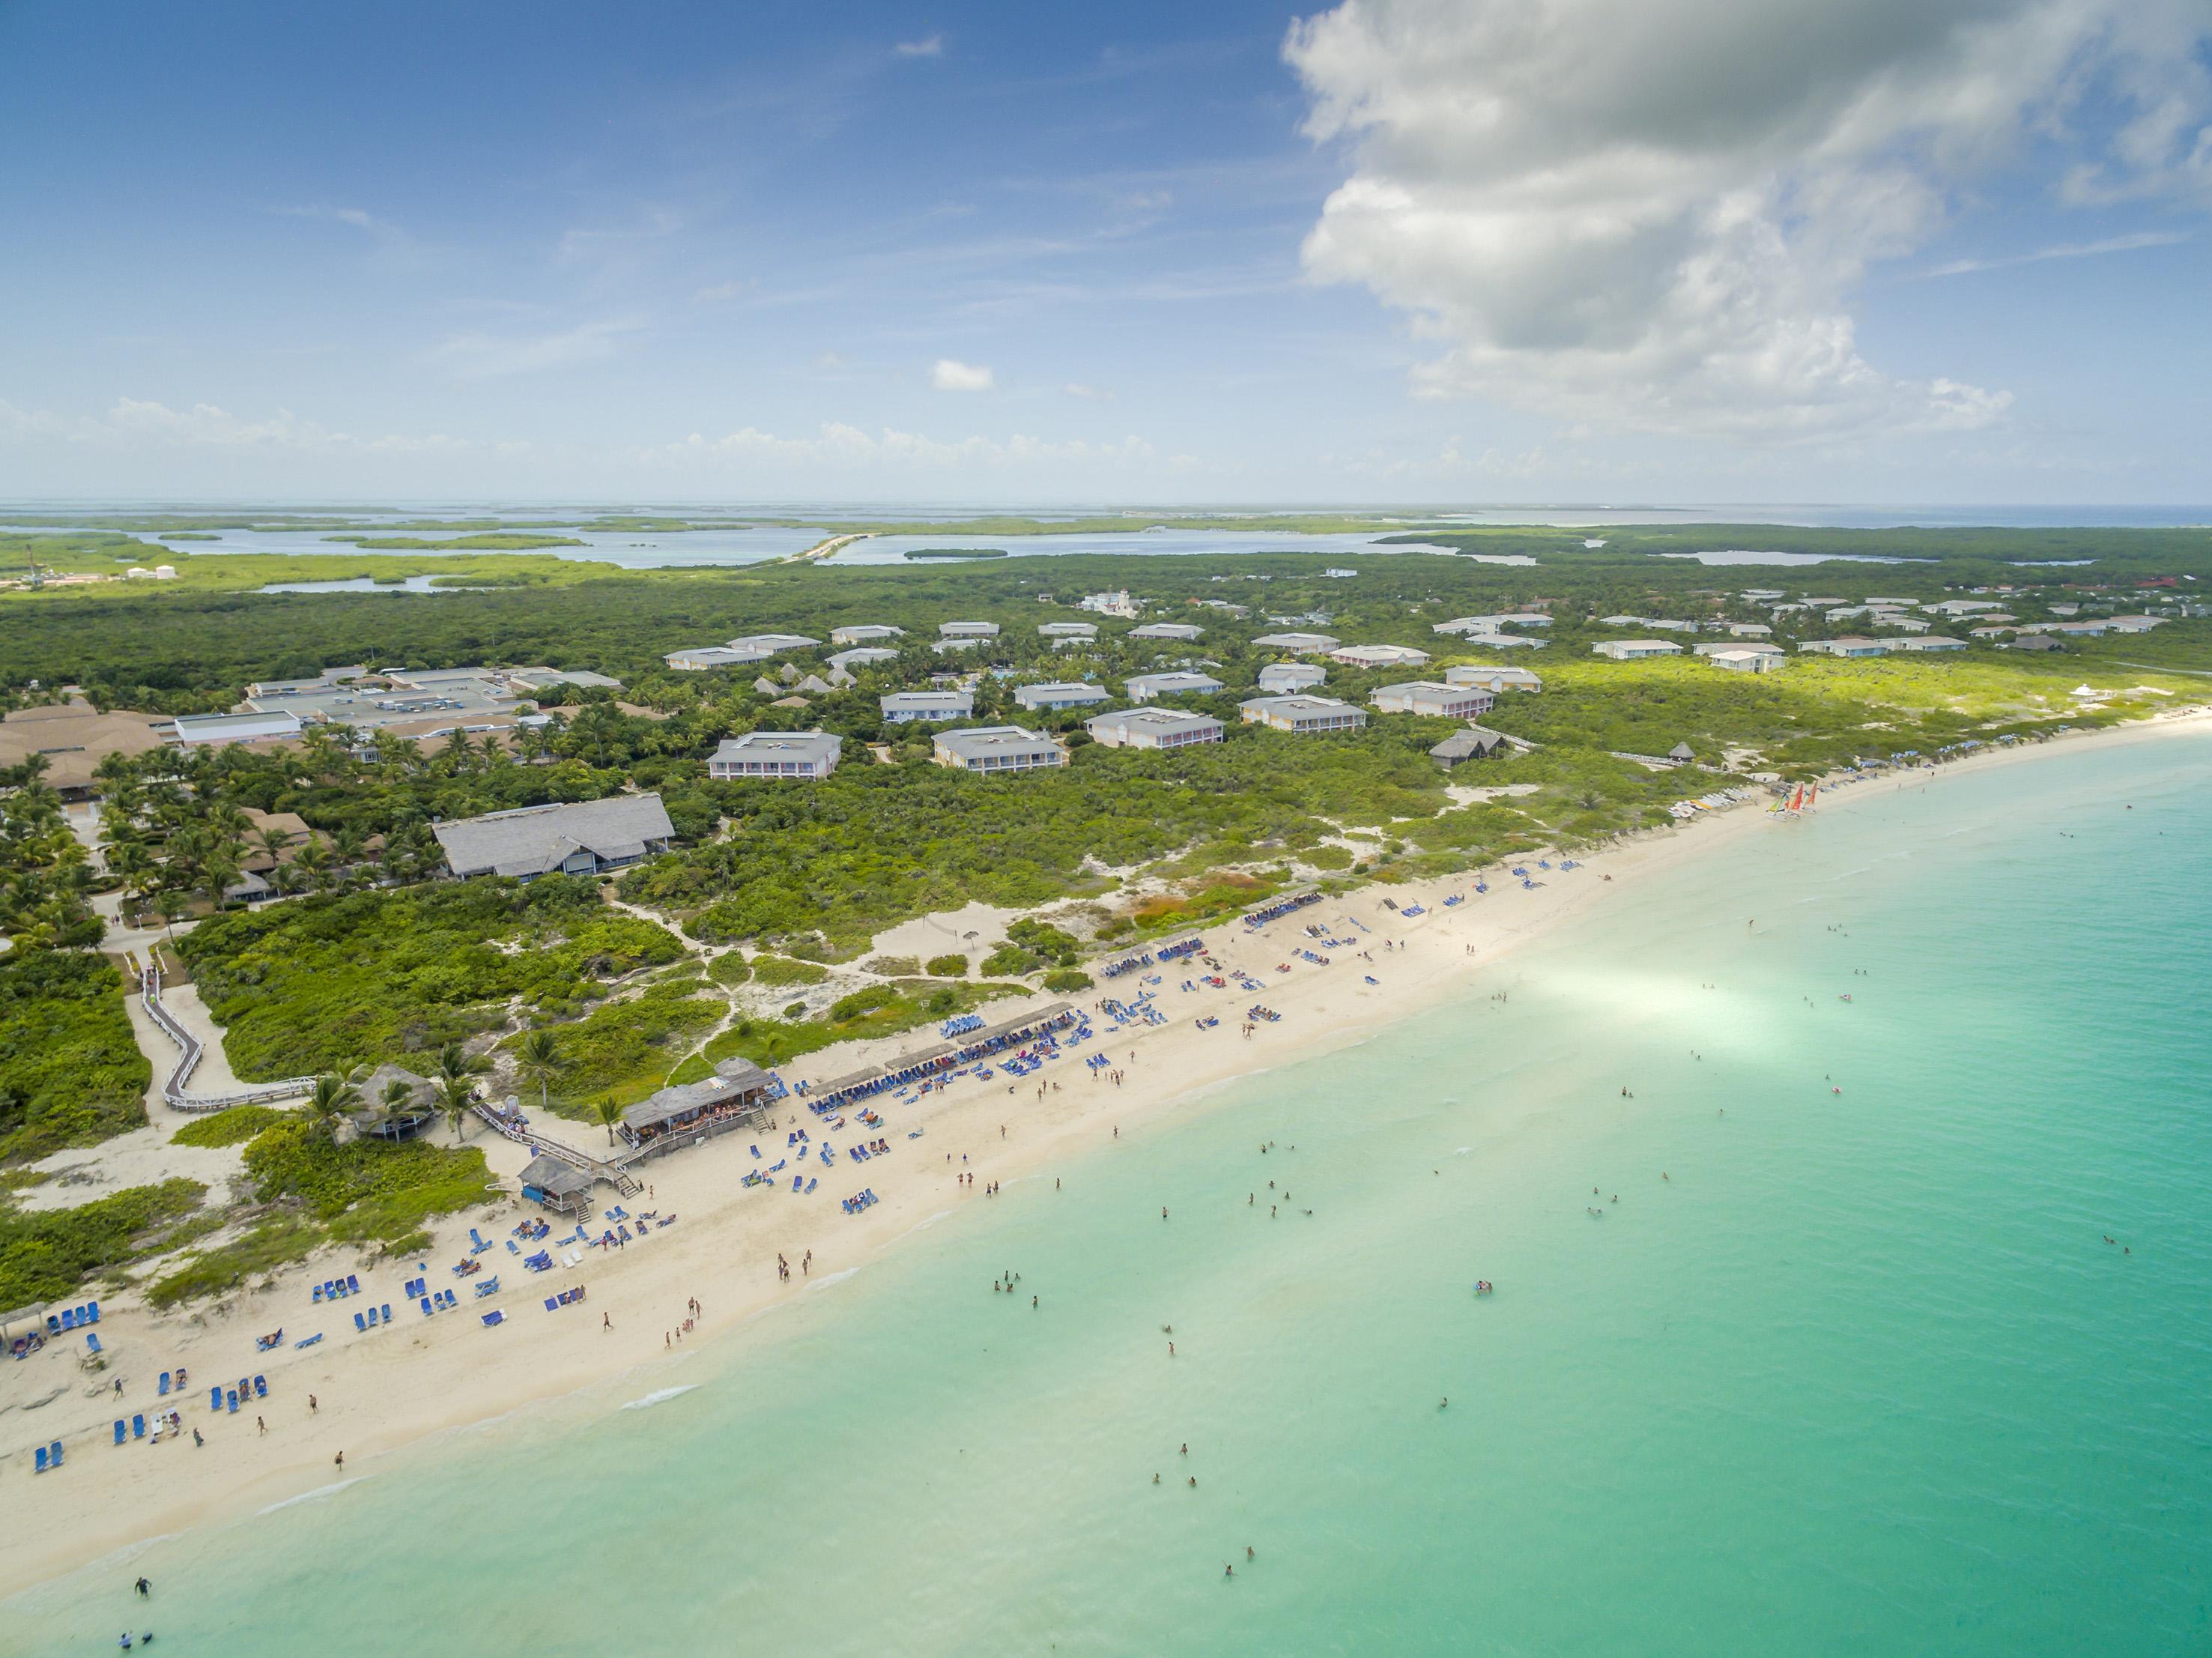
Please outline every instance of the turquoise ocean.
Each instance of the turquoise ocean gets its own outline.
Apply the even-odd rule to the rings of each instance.
[[[892,1254],[659,1368],[391,1457],[343,1489],[123,1556],[0,1606],[0,1649],[28,1655],[107,1649],[127,1621],[179,1655],[802,1651],[815,1654],[2169,1654],[2212,1647],[2212,739],[2073,750],[1868,795],[1649,880],[1470,983],[1462,996],[1336,1054],[1253,1076],[929,1228]],[[4,1523],[37,1523],[20,1487]]]

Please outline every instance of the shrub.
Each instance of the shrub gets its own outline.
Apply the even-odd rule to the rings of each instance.
[[[289,1198],[297,1201],[310,1216],[325,1223],[332,1238],[342,1241],[401,1240],[418,1232],[423,1220],[480,1202],[492,1183],[481,1149],[440,1147],[421,1138],[394,1144],[374,1138],[335,1143],[317,1134],[304,1120],[296,1119],[270,1127],[246,1146],[246,1168],[264,1199]]]
[[[763,955],[756,958],[752,964],[754,976],[762,985],[771,987],[783,987],[818,984],[829,978],[827,969],[817,964],[775,955]]]
[[[787,1004],[782,1009],[781,1017],[787,1021],[799,1019],[804,1016],[807,1011],[807,1005],[803,1000]]]
[[[1340,845],[1326,844],[1312,848],[1300,855],[1304,862],[1314,868],[1325,870],[1343,870],[1351,867],[1353,860],[1350,850]]]
[[[272,1125],[285,1119],[290,1113],[276,1107],[257,1104],[240,1104],[194,1119],[181,1126],[172,1137],[172,1143],[204,1148],[219,1148],[250,1141]]]
[[[930,959],[927,964],[927,971],[930,975],[941,978],[966,978],[970,965],[965,954],[948,954]]]
[[[828,1018],[831,1023],[844,1023],[872,1011],[897,1003],[901,998],[899,991],[892,985],[878,984],[866,987],[838,1000],[829,1009]]]
[[[752,967],[741,953],[735,950],[728,950],[715,957],[708,970],[708,976],[718,984],[732,987],[747,982],[752,976]]]
[[[1047,973],[1042,980],[1043,989],[1058,993],[1069,993],[1088,990],[1093,987],[1094,981],[1089,974],[1079,969],[1060,968]]]
[[[25,1161],[66,1147],[92,1145],[148,1122],[143,1100],[152,1068],[138,1049],[125,1009],[121,975],[103,958],[88,951],[18,950],[0,957],[0,1161]]]
[[[148,1234],[155,1228],[187,1216],[199,1205],[206,1187],[196,1180],[174,1178],[153,1186],[133,1187],[67,1209],[25,1212],[0,1210],[0,1305],[16,1307],[70,1297],[94,1271],[125,1264],[143,1249]]]
[[[914,977],[923,970],[919,958],[884,956],[872,959],[862,964],[866,970],[890,978]]]

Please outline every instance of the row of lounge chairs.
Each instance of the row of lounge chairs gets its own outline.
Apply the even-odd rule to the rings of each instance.
[[[76,1308],[63,1309],[60,1313],[48,1315],[46,1321],[48,1335],[55,1335],[98,1323],[100,1316],[99,1303],[94,1301]]]
[[[848,1214],[856,1214],[879,1201],[871,1189],[865,1189],[860,1192],[842,1201],[842,1206]]]
[[[315,1305],[362,1293],[357,1275],[349,1275],[327,1281],[314,1287],[312,1301]]]
[[[544,1302],[545,1310],[551,1313],[560,1308],[583,1301],[586,1297],[586,1286],[579,1286],[571,1289],[560,1292],[556,1296],[545,1298]]]
[[[392,1320],[392,1304],[385,1303],[380,1308],[372,1305],[364,1313],[357,1312],[353,1315],[357,1332],[362,1332],[388,1325]]]
[[[241,1398],[249,1400],[267,1396],[268,1389],[264,1376],[258,1375],[249,1379],[243,1377],[234,1387],[210,1387],[210,1411],[216,1413],[236,1413]]]

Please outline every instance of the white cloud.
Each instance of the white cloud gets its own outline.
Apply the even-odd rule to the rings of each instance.
[[[967,364],[948,358],[938,360],[933,366],[931,379],[933,387],[940,391],[981,392],[992,390],[994,384],[994,372],[989,366]]]
[[[1317,141],[1348,140],[1354,163],[1309,235],[1303,254],[1310,277],[1366,285],[1441,348],[1414,375],[1417,390],[1437,396],[1474,394],[1605,425],[1758,440],[1832,438],[1873,430],[1972,428],[2001,416],[2009,395],[1946,381],[1893,378],[1861,354],[1849,301],[1870,262],[1908,253],[1943,221],[1959,186],[2043,143],[2093,146],[2069,125],[2093,95],[2124,118],[2064,186],[2080,199],[2138,186],[2182,196],[2212,177],[2212,145],[2202,131],[2212,91],[2190,50],[2207,27],[2198,0],[1351,0],[1292,27],[1283,48],[1312,100],[1306,129]]]
[[[945,49],[941,34],[933,34],[926,38],[914,41],[899,43],[894,46],[895,56],[903,58],[935,58],[942,56]]]
[[[482,380],[567,367],[611,357],[624,338],[641,332],[645,325],[637,319],[619,319],[587,323],[551,333],[531,336],[493,335],[473,332],[452,337],[422,354],[425,363],[458,380]]]
[[[2059,244],[2024,253],[1983,259],[1969,259],[1956,260],[1936,267],[1927,274],[1936,277],[1948,277],[2006,268],[2039,262],[2094,257],[2124,252],[2180,245],[2194,239],[2182,232],[2140,232],[2083,243]]]
[[[414,454],[489,451],[507,455],[528,450],[528,445],[512,442],[483,444],[441,434],[361,436],[331,429],[284,410],[258,420],[241,418],[207,402],[177,410],[157,401],[120,397],[102,416],[65,416],[49,411],[26,411],[0,401],[0,442],[21,442],[40,440],[126,452],[184,449],[297,454],[343,452]]]
[[[1063,387],[1064,394],[1081,399],[1093,401],[1111,401],[1114,394],[1110,390],[1104,390],[1082,382],[1068,381]]]

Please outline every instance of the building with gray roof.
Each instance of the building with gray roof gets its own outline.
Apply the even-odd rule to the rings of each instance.
[[[301,733],[301,722],[296,714],[288,711],[260,712],[178,716],[174,722],[176,741],[184,747],[220,746],[297,738]]]
[[[1203,673],[1179,671],[1131,676],[1124,680],[1125,692],[1133,702],[1149,702],[1160,697],[1214,693],[1224,689],[1222,682]]]
[[[1164,749],[1224,741],[1225,729],[1220,721],[1210,716],[1188,710],[1159,707],[1144,707],[1100,713],[1085,720],[1085,729],[1103,747]]]
[[[720,781],[751,778],[817,779],[832,774],[840,759],[842,737],[817,729],[806,732],[756,731],[724,740],[708,762],[709,776]]]
[[[1049,737],[1019,727],[1004,725],[959,728],[941,733],[935,741],[935,763],[952,768],[990,774],[1066,766],[1068,763],[1067,753]]]
[[[1096,705],[1108,700],[1108,694],[1102,686],[1086,682],[1053,682],[1021,686],[1013,692],[1013,698],[1021,706],[1034,710],[1049,710]]]
[[[586,875],[632,863],[669,848],[675,833],[658,793],[617,795],[591,802],[523,808],[432,826],[453,875],[464,877],[488,875],[529,879],[554,871]]]
[[[956,720],[973,716],[973,693],[964,688],[892,692],[878,698],[881,720],[887,724]]]
[[[1129,631],[1128,638],[1138,639],[1193,642],[1201,637],[1206,629],[1197,625],[1167,623],[1153,623],[1141,625]]]
[[[1238,704],[1244,723],[1261,723],[1276,730],[1299,735],[1309,735],[1358,729],[1365,725],[1367,716],[1362,709],[1334,698],[1297,694],[1249,699]]]
[[[1326,683],[1327,670],[1317,664],[1285,662],[1268,664],[1259,671],[1256,682],[1261,691],[1274,693],[1290,693]]]
[[[1255,637],[1252,643],[1257,646],[1302,654],[1324,653],[1337,649],[1341,643],[1337,637],[1322,633],[1293,631],[1267,634]]]

